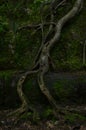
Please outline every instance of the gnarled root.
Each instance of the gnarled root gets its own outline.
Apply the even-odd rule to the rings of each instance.
[[[28,72],[28,71],[20,77],[20,78],[17,85],[17,92],[22,103],[22,105],[20,106],[21,107],[8,114],[9,117],[13,117],[12,116],[16,118],[17,119],[19,119],[21,116],[22,115],[26,112],[28,112],[28,110],[32,111],[33,112],[33,117],[35,114],[34,113],[36,113],[35,109],[27,104],[30,104],[29,100],[28,100],[23,92],[22,88],[23,86],[23,84],[28,74],[30,74],[38,72],[38,70],[36,71],[32,71]]]
[[[49,102],[55,110],[58,110],[58,107],[55,100],[52,96],[47,88],[44,83],[43,76],[43,74],[41,73],[39,74],[38,75],[38,83],[41,90],[44,95],[45,95]],[[56,113],[55,112],[55,114],[56,114]]]
[[[54,110],[53,113],[56,118],[58,117],[59,119],[59,115],[64,115],[69,112],[69,113],[73,113],[86,114],[86,107],[84,106],[85,107],[81,106],[76,107],[72,106],[69,106],[71,107],[67,106],[63,107],[59,105],[57,105],[55,99],[54,99],[45,85],[43,78],[43,74],[40,72],[38,75],[38,80],[39,86],[42,92],[46,97],[52,106]]]
[[[22,104],[21,107],[9,113],[8,116],[11,117],[13,116],[18,117],[23,113],[28,110],[28,105]]]

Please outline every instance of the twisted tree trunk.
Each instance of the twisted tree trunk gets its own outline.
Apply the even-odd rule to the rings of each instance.
[[[65,24],[79,12],[82,4],[83,0],[76,0],[74,5],[72,9],[56,23],[55,22],[55,27],[52,26],[54,25],[51,25],[53,23],[54,15],[52,11],[52,8],[55,9],[63,4],[63,3],[67,1],[65,1],[58,4],[57,0],[53,0],[54,3],[55,3],[56,1],[57,5],[56,4],[51,4],[51,9],[50,7],[51,11],[49,12],[51,12],[50,26],[48,31],[45,37],[43,35],[43,26],[44,26],[46,25],[42,25],[40,28],[42,31],[42,44],[39,50],[35,60],[34,62],[33,69],[32,67],[31,71],[26,72],[23,74],[22,75],[19,80],[17,86],[17,90],[20,98],[22,102],[22,104],[20,108],[14,112],[14,114],[17,113],[17,114],[19,113],[20,114],[24,112],[29,109],[32,109],[33,110],[29,105],[26,99],[25,95],[24,95],[22,90],[23,84],[27,76],[31,74],[37,73],[38,83],[40,88],[42,92],[46,97],[52,106],[52,107],[56,109],[58,113],[59,110],[62,110],[62,108],[60,108],[57,104],[55,100],[50,93],[46,86],[44,82],[44,76],[48,71],[50,68],[50,51],[55,44],[55,43],[58,44],[61,34],[62,29]],[[19,30],[26,29],[24,28],[28,28],[30,29],[39,27],[41,25],[36,25],[38,26],[28,26],[19,28]],[[51,38],[49,39],[51,33],[52,35],[52,33],[54,32],[53,36],[52,40]],[[73,110],[75,109],[70,109]]]

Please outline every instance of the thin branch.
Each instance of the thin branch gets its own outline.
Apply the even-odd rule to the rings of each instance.
[[[44,43],[46,43],[47,38],[48,38],[52,31],[53,27],[52,23],[51,25],[50,23],[49,29],[47,33],[45,38]],[[51,18],[50,22],[53,22],[54,20],[54,15],[52,9],[51,12]]]
[[[43,25],[42,24],[41,22],[40,24],[34,25],[25,25],[18,28],[17,31],[18,33],[20,30],[29,29],[39,29],[37,28],[41,29]],[[47,26],[51,24],[55,26],[57,25],[53,22],[47,22],[43,24],[45,25],[43,26]]]
[[[55,10],[63,5],[65,5],[63,4],[67,1],[66,0],[62,0],[61,2],[58,2],[58,0],[54,0],[51,2],[51,6],[53,10]]]
[[[51,33],[53,28],[53,24],[50,24],[49,29],[46,35],[47,36],[43,38],[42,43],[39,49],[35,59],[35,63],[37,61],[43,47],[43,44],[45,44],[48,37]],[[53,22],[54,18],[53,11],[51,9],[51,18],[50,23],[55,23]],[[42,31],[43,31],[43,30],[42,29]],[[42,37],[43,37],[43,36],[42,35]]]
[[[42,4],[40,9],[41,21],[41,27],[42,39],[42,43],[43,45],[44,37],[44,25],[43,16],[42,12],[43,14],[43,6]]]

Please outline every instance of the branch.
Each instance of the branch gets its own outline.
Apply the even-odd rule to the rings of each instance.
[[[52,25],[56,26],[57,25],[53,22],[47,22],[42,25],[42,23],[35,25],[26,25],[18,28],[17,31],[17,32],[24,29],[39,29],[37,28],[41,29],[43,25],[46,26],[51,24]]]
[[[51,3],[52,9],[54,9],[55,10],[61,6],[65,4],[64,3],[66,2],[66,0],[62,0],[60,3],[56,3],[59,2],[55,0]]]
[[[48,30],[48,31],[44,40],[44,43],[48,42],[47,41],[47,39],[51,33],[53,29],[53,25],[51,23]],[[51,17],[50,22],[53,22],[54,20],[54,15],[52,9],[51,12]]]
[[[44,44],[45,44],[48,38],[51,33],[53,28],[53,24],[50,24],[48,31],[45,37],[41,36],[43,37],[42,40],[43,38],[42,43],[39,49],[35,59],[35,63],[38,59],[40,54]],[[50,23],[55,23],[53,22],[54,16],[52,10],[51,11],[51,18]]]
[[[56,41],[57,43],[59,39],[61,34],[61,31],[65,23],[67,22],[76,15],[79,10],[83,0],[76,0],[76,1],[72,9],[64,16],[57,22],[55,34],[53,38],[49,41],[48,49],[50,50],[52,46],[53,46]]]

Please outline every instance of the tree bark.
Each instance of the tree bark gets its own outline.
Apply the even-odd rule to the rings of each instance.
[[[19,113],[26,111],[27,107],[28,109],[28,104],[26,100],[25,96],[22,90],[22,86],[26,78],[29,74],[32,74],[36,72],[38,77],[38,82],[40,89],[42,92],[46,97],[52,106],[54,108],[58,111],[57,112],[62,110],[57,104],[55,100],[50,93],[46,86],[44,82],[44,78],[43,80],[45,74],[47,73],[50,68],[48,67],[50,66],[49,63],[50,51],[55,44],[56,43],[58,43],[60,38],[62,29],[65,24],[78,13],[80,8],[83,1],[84,0],[76,0],[76,1],[72,9],[64,16],[56,23],[55,29],[55,33],[52,39],[42,42],[42,45],[39,51],[38,50],[38,54],[35,61],[35,65],[33,66],[36,66],[32,68],[31,72],[28,72],[22,75],[19,80],[17,86],[17,90],[20,98],[22,102],[22,107],[20,108],[16,111],[13,113],[18,112]],[[50,26],[47,35],[49,35],[53,28],[54,27]],[[36,28],[39,26],[28,26],[29,28],[33,28],[36,27]],[[50,22],[52,23],[53,18],[52,17]],[[21,30],[21,29],[22,28],[18,29]],[[43,29],[42,32],[43,34]],[[36,70],[37,69],[39,70]],[[64,109],[63,110],[64,112]]]

